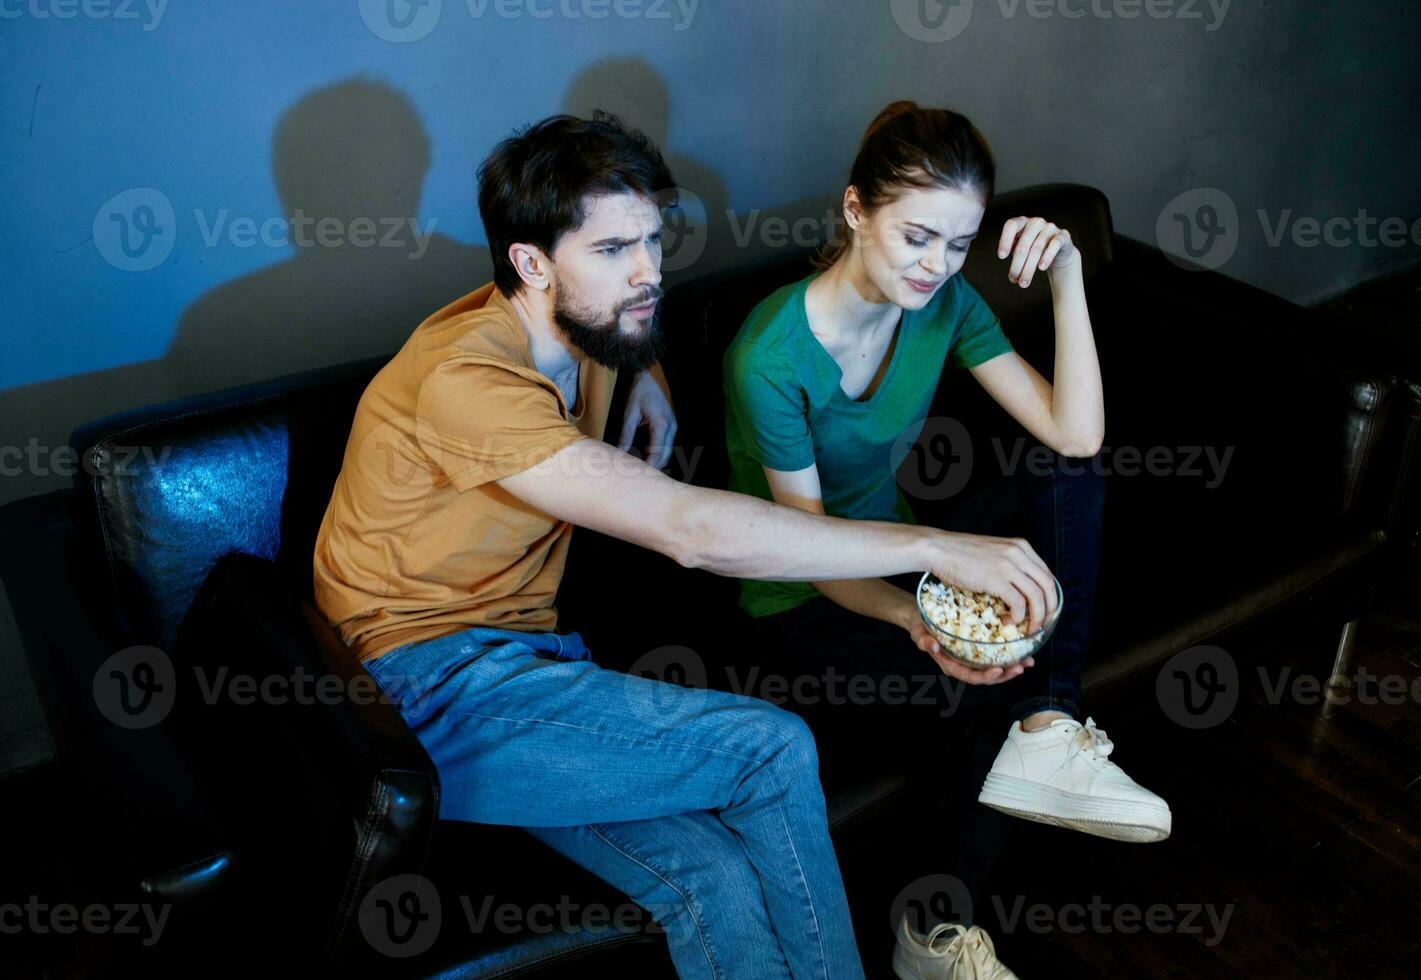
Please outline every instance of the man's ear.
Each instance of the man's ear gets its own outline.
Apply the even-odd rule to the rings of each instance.
[[[514,243],[509,246],[508,257],[523,283],[536,290],[547,290],[551,285],[551,264],[546,254],[537,246],[525,243]]]

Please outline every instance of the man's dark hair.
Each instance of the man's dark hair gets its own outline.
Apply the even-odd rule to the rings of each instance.
[[[478,204],[492,256],[495,285],[505,296],[511,297],[523,283],[507,254],[511,243],[527,242],[550,254],[561,235],[579,228],[585,219],[581,202],[585,195],[632,192],[654,197],[660,207],[673,205],[674,179],[660,152],[641,131],[625,126],[617,116],[597,109],[590,120],[559,113],[529,126],[499,143],[478,169]]]

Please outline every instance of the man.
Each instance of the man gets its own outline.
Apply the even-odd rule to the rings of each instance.
[[[494,262],[494,279],[423,322],[363,393],[314,554],[315,596],[320,609],[400,709],[441,773],[441,818],[519,826],[648,907],[666,929],[682,977],[863,977],[829,832],[813,737],[797,715],[757,698],[681,687],[599,668],[576,633],[557,633],[554,603],[573,525],[590,527],[716,574],[774,580],[853,578],[929,570],[966,587],[1009,597],[1015,619],[1036,629],[1054,607],[1051,573],[1025,540],[955,533],[904,524],[833,519],[748,496],[693,487],[601,441],[617,372],[635,374],[620,440],[625,448],[640,423],[650,424],[657,466],[667,460],[675,423],[660,368],[660,211],[675,183],[660,154],[643,135],[600,111],[590,120],[553,116],[501,142],[480,168],[479,206]],[[1019,675],[1024,666],[976,672],[934,653],[944,672],[972,683],[997,683]]]

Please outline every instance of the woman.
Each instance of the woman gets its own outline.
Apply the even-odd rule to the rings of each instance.
[[[1065,600],[1054,636],[1022,668],[975,670],[950,659],[921,624],[910,578],[803,582],[742,581],[740,604],[754,619],[772,671],[867,675],[880,684],[881,697],[790,702],[815,728],[826,767],[847,753],[891,746],[923,765],[945,769],[963,753],[947,754],[943,727],[969,689],[986,693],[1008,681],[994,700],[1011,715],[1006,740],[967,754],[966,775],[984,807],[970,808],[954,871],[969,893],[926,938],[929,922],[900,919],[893,967],[900,977],[946,977],[959,961],[969,961],[979,976],[1008,977],[985,933],[970,921],[970,892],[980,885],[999,837],[998,812],[1126,841],[1160,841],[1171,830],[1168,806],[1106,759],[1112,745],[1089,717],[1081,722],[1080,672],[1085,660],[1099,549],[1104,480],[1084,459],[1097,453],[1104,430],[1102,387],[1082,282],[1081,258],[1067,231],[1040,217],[1015,216],[989,234],[1008,279],[1025,289],[1042,272],[1051,282],[1056,333],[1055,387],[1015,352],[980,295],[958,275],[994,190],[994,158],[978,131],[960,114],[904,101],[885,107],[865,133],[842,199],[846,233],[821,255],[816,272],[771,294],[750,313],[724,358],[731,488],[813,512],[865,520],[917,522],[894,474],[906,448],[923,425],[942,375],[966,369],[1055,459],[1047,471],[1019,466],[962,501],[949,502],[948,525],[961,532],[965,555],[1008,544],[1022,556],[1039,555],[1060,581]],[[1024,628],[1034,631],[1056,600],[1045,590],[1003,596]],[[855,746],[837,744],[849,732]]]

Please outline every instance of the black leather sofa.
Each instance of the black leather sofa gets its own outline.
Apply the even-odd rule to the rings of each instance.
[[[663,942],[647,915],[548,929],[455,927],[459,894],[479,907],[625,909],[626,898],[516,829],[438,821],[439,777],[392,707],[343,697],[313,703],[204,701],[188,667],[289,679],[298,674],[352,685],[365,673],[310,605],[310,558],[316,529],[339,466],[355,403],[383,357],[134,410],[80,426],[70,441],[85,463],[72,488],[0,508],[6,546],[0,565],[60,756],[55,763],[68,811],[90,815],[71,845],[80,888],[97,900],[172,903],[165,939],[152,949],[115,947],[135,962],[219,972],[225,966],[282,955],[392,976],[559,976],[588,966],[635,976],[673,975]],[[995,230],[1012,214],[1042,214],[1070,230],[1081,250],[1107,397],[1106,447],[1172,448],[1173,473],[1109,472],[1103,564],[1087,696],[1143,681],[1172,653],[1275,617],[1304,617],[1341,638],[1414,541],[1419,380],[1331,356],[1334,338],[1304,309],[1216,273],[1180,268],[1151,246],[1114,234],[1106,197],[1088,186],[1051,183],[1000,195],[982,225]],[[581,630],[604,665],[623,668],[661,644],[687,644],[708,658],[738,643],[735,585],[582,529],[559,598],[563,628]],[[724,480],[719,357],[749,308],[772,289],[807,272],[807,252],[794,252],[679,284],[666,295],[667,364],[681,425],[673,476],[712,486]],[[418,957],[389,957],[373,948],[361,926],[383,881],[419,873],[439,886],[447,929]],[[1053,361],[1050,287],[1042,276],[1026,291],[1010,284],[992,250],[979,244],[963,272],[999,314],[1013,343],[1049,379]],[[98,689],[119,655],[142,658],[154,646],[172,666],[173,708],[156,723],[119,725]],[[877,767],[837,774],[828,794],[835,837],[876,820],[911,788],[910,773]],[[963,373],[942,386],[933,414],[966,421],[974,446],[973,482],[991,475],[991,438],[1015,439],[1022,431]],[[1179,472],[1189,446],[1233,450],[1221,481]],[[639,587],[630,605],[608,599],[607,562]],[[930,521],[934,502],[914,503]]]

